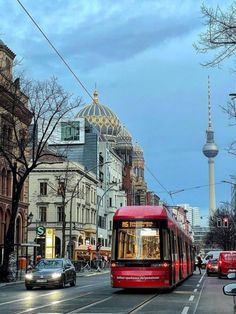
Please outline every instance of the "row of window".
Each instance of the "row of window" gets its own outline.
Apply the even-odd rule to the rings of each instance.
[[[85,186],[84,183],[81,187],[81,191],[78,185],[77,189],[77,193],[74,195],[78,195],[83,200],[85,196],[86,203],[89,203],[96,204],[96,191],[89,188],[91,187],[87,186]],[[46,182],[40,182],[39,185],[39,195],[42,196],[48,196],[49,191],[48,190],[48,183]],[[58,186],[57,195],[63,195],[63,194],[65,191],[66,187],[64,184],[64,182],[60,182],[60,185]]]
[[[0,195],[5,196],[11,197],[12,195],[12,175],[10,170],[6,170],[4,167],[1,171],[0,169]],[[24,190],[23,188],[21,194],[20,198],[21,202],[23,199]]]
[[[87,223],[96,224],[96,211],[84,208],[85,207],[80,208],[78,205],[77,212],[77,217],[78,218],[74,219],[80,223]],[[39,217],[39,221],[42,222],[48,222],[48,208],[45,206],[39,206],[38,209]],[[56,215],[57,215],[56,220],[58,222],[63,222],[63,217],[64,213],[63,208],[62,206],[57,206]]]

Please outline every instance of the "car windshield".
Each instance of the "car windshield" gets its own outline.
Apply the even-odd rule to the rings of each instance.
[[[62,268],[63,266],[63,261],[61,260],[41,260],[36,266],[35,268],[38,269],[45,269],[58,268]]]

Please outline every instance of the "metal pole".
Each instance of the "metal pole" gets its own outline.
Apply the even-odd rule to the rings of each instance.
[[[70,201],[70,205],[69,222],[69,256],[70,260],[72,256],[72,244],[71,246],[72,240],[72,206],[73,208],[72,204],[74,197],[80,192],[76,193],[75,193],[77,188],[82,180],[90,171],[106,164],[111,163],[110,161],[107,161],[101,164],[96,165],[96,166],[89,169],[85,172],[82,175],[75,186],[72,192],[71,197],[68,201]]]
[[[68,251],[69,255],[69,259],[72,259],[72,204],[73,198],[71,198],[70,202],[70,206],[69,221],[69,253]]]
[[[98,239],[98,222],[99,214],[99,210],[101,203],[102,200],[105,195],[113,186],[117,184],[118,183],[112,183],[111,186],[106,189],[100,199],[98,204],[96,216],[96,245],[97,247]]]

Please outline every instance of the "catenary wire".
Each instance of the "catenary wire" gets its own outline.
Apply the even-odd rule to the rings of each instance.
[[[28,11],[23,5],[20,0],[16,0],[28,16],[44,37],[48,43],[65,65],[77,81],[89,96],[89,97],[93,99],[92,95],[91,95],[87,89],[76,74],[75,73],[67,62],[63,57],[61,54],[52,43],[49,39],[47,35],[45,33],[32,16]]]
[[[93,101],[93,98],[88,90],[84,85],[79,78],[72,69],[71,67],[61,54],[56,48],[45,33],[32,16],[21,2],[20,0],[16,0],[30,19],[40,32],[46,40],[50,46],[62,61],[76,80],[89,96]],[[185,189],[178,190],[178,192],[168,191],[165,187],[156,177],[150,169],[149,169],[146,164],[145,167],[149,173],[154,179],[165,191],[169,196],[173,203],[174,203],[172,195],[177,193],[180,192],[192,189],[198,187],[194,187]],[[124,137],[122,139],[124,140],[127,145],[128,143]],[[110,117],[107,116],[108,120],[110,120],[110,122],[112,122],[110,118]]]

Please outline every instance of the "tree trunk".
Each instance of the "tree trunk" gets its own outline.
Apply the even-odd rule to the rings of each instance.
[[[15,222],[17,214],[21,191],[24,182],[20,182],[20,185],[17,181],[16,176],[16,171],[17,167],[15,164],[15,168],[13,171],[12,194],[11,211],[10,220],[8,228],[4,237],[4,252],[3,263],[0,268],[0,281],[7,282],[13,280],[12,275],[9,265],[10,267],[10,259],[13,255],[14,257],[15,249],[15,242],[14,244],[15,238]]]
[[[66,239],[64,238],[66,238],[65,234],[66,228],[66,221],[65,204],[65,198],[63,195],[62,202],[62,212],[63,210],[62,219],[62,257],[65,257],[66,249],[65,245]]]

